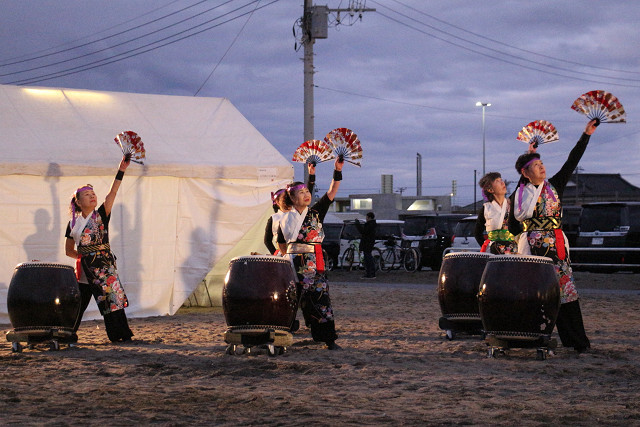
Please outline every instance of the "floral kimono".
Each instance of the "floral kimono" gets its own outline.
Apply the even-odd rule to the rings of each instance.
[[[487,241],[482,246],[482,252],[489,252],[493,254],[513,254],[517,253],[517,244],[513,236],[508,229],[508,220],[510,208],[510,199],[505,199],[501,205],[495,200],[485,203],[479,214],[477,222],[481,222],[488,235]]]
[[[549,257],[553,260],[560,284],[561,302],[563,304],[577,300],[578,296],[570,264],[568,242],[561,228],[562,209],[559,195],[554,187],[546,181],[537,187],[530,183],[523,188],[516,191],[515,203],[516,203],[515,217],[523,223],[524,231],[519,237],[519,248],[523,246],[522,253],[527,253],[527,247],[532,255]]]
[[[106,215],[104,205],[102,205],[87,218],[79,218],[70,234],[77,243],[77,251],[81,255],[79,263],[90,285],[102,316],[128,307],[128,300],[118,276],[116,266],[116,260],[110,249],[108,235],[108,227],[110,216]]]
[[[286,213],[281,222],[281,230],[279,234],[279,242],[288,244],[288,253],[291,258],[298,280],[298,288],[300,304],[306,323],[310,326],[314,341],[334,342],[337,337],[335,330],[333,311],[329,294],[329,286],[324,269],[324,261],[322,257],[321,244],[324,238],[324,232],[322,226],[322,220],[332,202],[326,195],[312,207],[305,209],[302,213],[298,213],[295,209]]]

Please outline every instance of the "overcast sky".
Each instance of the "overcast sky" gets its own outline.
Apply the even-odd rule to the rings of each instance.
[[[612,92],[626,108],[628,124],[602,124],[594,134],[581,164],[584,173],[617,173],[640,187],[638,110],[640,106],[640,3],[635,1],[551,1],[371,0],[361,3],[377,11],[363,13],[361,21],[342,12],[339,26],[333,13],[327,38],[315,42],[315,138],[321,139],[334,127],[348,127],[359,135],[364,153],[361,169],[347,165],[339,195],[380,191],[380,175],[392,174],[395,190],[416,195],[416,152],[422,155],[423,195],[450,194],[452,180],[457,180],[456,205],[473,202],[474,169],[482,173],[482,109],[474,105],[479,101],[492,103],[486,110],[486,171],[500,171],[506,179],[517,180],[513,162],[527,147],[515,138],[523,126],[536,119],[548,120],[557,127],[561,141],[539,148],[550,176],[559,169],[588,121],[569,107],[583,93],[597,89]],[[296,23],[303,13],[303,0],[118,1],[0,0],[0,83],[189,96],[227,97],[288,160],[303,141],[303,49],[296,50],[293,29],[301,33]],[[318,183],[324,191],[332,173],[330,164],[319,166]],[[316,3],[335,9],[349,7],[349,1],[327,0]],[[296,165],[297,178],[302,174],[301,166]]]

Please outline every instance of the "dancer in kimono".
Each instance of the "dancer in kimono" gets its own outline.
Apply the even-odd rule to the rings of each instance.
[[[276,255],[281,254],[273,242],[277,243],[277,231],[279,226],[279,222],[283,214],[291,209],[291,207],[285,203],[285,188],[277,190],[275,193],[271,193],[271,197],[273,205],[274,214],[270,216],[266,224],[263,242],[271,255]],[[307,185],[310,193],[313,194],[313,190],[315,183],[315,165],[311,163],[307,163],[308,171],[309,172]]]
[[[481,252],[488,252],[494,254],[512,254],[517,253],[517,244],[513,236],[508,229],[508,221],[510,209],[510,200],[506,196],[507,188],[499,172],[489,172],[479,180],[479,185],[482,189],[483,197],[486,201],[479,210],[474,232],[474,235],[477,241],[481,246]],[[485,232],[488,237],[485,239]]]
[[[561,305],[556,324],[559,336],[564,347],[572,347],[580,354],[591,347],[584,328],[580,306],[571,266],[568,243],[562,229],[562,196],[567,183],[578,164],[596,127],[594,119],[588,123],[582,136],[571,151],[567,160],[558,173],[547,181],[545,168],[538,153],[533,149],[517,158],[515,168],[521,175],[518,189],[513,193],[511,201],[513,208],[509,216],[509,231],[518,237],[518,253],[550,257],[554,262],[560,285]]]
[[[325,342],[329,350],[341,349],[336,342],[337,337],[333,312],[329,292],[329,287],[325,271],[321,245],[324,238],[322,223],[326,214],[336,195],[342,178],[342,169],[344,162],[337,158],[335,162],[335,168],[328,192],[316,203],[310,207],[311,199],[311,194],[305,184],[301,182],[295,182],[287,187],[286,202],[294,208],[282,216],[278,233],[278,242],[280,249],[291,257],[298,279],[297,287],[299,295],[300,304],[305,320],[310,327],[313,339],[318,342]]]
[[[104,319],[106,332],[111,342],[123,342],[130,341],[133,334],[130,330],[124,309],[128,306],[128,300],[117,273],[115,257],[110,250],[108,229],[112,207],[126,169],[130,162],[129,156],[124,156],[120,163],[118,171],[103,204],[96,210],[97,198],[92,186],[86,185],[76,190],[71,201],[71,220],[67,226],[65,247],[66,255],[76,260],[76,274],[79,280],[82,299],[82,309],[76,322],[78,326],[92,295],[93,296]]]

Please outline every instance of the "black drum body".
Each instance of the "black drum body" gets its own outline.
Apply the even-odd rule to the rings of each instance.
[[[547,341],[553,331],[560,306],[560,291],[558,279],[552,260],[546,257],[518,255],[498,255],[487,262],[481,281],[478,297],[479,309],[485,333],[494,338],[513,341]]]
[[[438,278],[438,295],[442,316],[439,321],[440,328],[446,330],[448,339],[454,339],[456,332],[474,334],[482,334],[482,324],[479,312],[477,296],[482,275],[484,271],[486,264],[494,255],[488,253],[472,252],[456,252],[445,255],[440,270]]]
[[[46,329],[59,329],[72,331],[81,307],[81,298],[74,270],[70,265],[50,263],[30,262],[20,264],[16,267],[8,289],[7,302],[8,312],[11,323],[15,331],[24,333]]]
[[[265,327],[289,331],[295,319],[297,308],[296,276],[289,260],[281,257],[266,255],[258,256],[244,256],[231,259],[223,289],[222,302],[226,322],[231,330],[239,330],[255,328],[261,329]]]

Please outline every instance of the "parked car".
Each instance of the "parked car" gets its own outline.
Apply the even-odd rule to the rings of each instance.
[[[481,247],[476,240],[474,235],[477,218],[477,215],[472,215],[459,220],[454,229],[450,247],[444,250],[443,255],[450,252],[471,251],[480,251]]]
[[[579,221],[579,230],[575,247],[571,249],[572,265],[580,268],[618,270],[629,269],[640,272],[640,202],[597,202],[583,205]]]
[[[342,223],[324,223],[323,226],[325,237],[322,243],[322,248],[326,253],[328,259],[325,260],[325,265],[328,270],[331,270],[339,265],[340,247],[340,236],[343,225]]]
[[[404,222],[400,220],[376,220],[377,226],[375,247],[381,251],[385,249],[384,242],[394,236],[398,237],[402,235]],[[361,235],[357,228],[356,229],[355,221],[345,221],[342,228],[340,236],[340,252],[339,259],[341,260],[346,249],[350,247],[355,242],[358,246]],[[359,263],[359,258],[355,260]]]
[[[421,267],[429,267],[434,270],[439,270],[442,260],[442,255],[445,249],[451,246],[451,238],[454,232],[454,228],[460,219],[470,216],[466,214],[428,214],[424,215],[406,215],[401,217],[404,221],[404,238],[420,240],[418,245],[421,255]]]
[[[571,247],[577,246],[576,245],[578,235],[579,221],[582,208],[581,206],[563,206],[562,225],[563,230],[566,236],[570,246]]]

